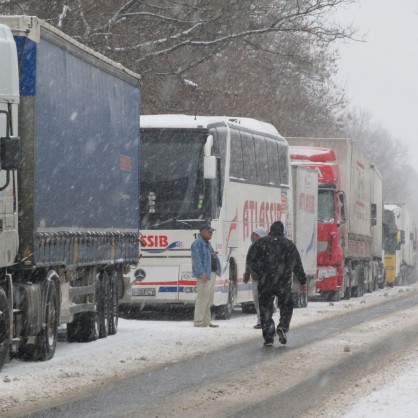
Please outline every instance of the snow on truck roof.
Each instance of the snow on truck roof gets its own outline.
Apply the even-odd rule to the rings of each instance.
[[[271,135],[279,138],[285,141],[274,126],[269,123],[250,118],[222,116],[208,116],[176,114],[162,114],[158,115],[140,115],[140,128],[184,128],[188,129],[199,128],[207,128],[210,124],[222,123],[231,126],[239,126],[254,131]]]
[[[18,15],[0,15],[0,22],[10,27],[13,34],[24,36],[33,41],[39,43],[41,39],[41,30],[42,32],[42,36],[53,37],[57,40],[59,40],[67,46],[70,45],[81,53],[87,54],[122,73],[133,78],[139,82],[141,78],[140,75],[130,70],[119,63],[114,61],[107,57],[77,41],[60,30],[36,16]]]

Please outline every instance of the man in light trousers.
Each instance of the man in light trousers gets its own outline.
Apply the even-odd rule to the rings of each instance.
[[[191,250],[193,276],[197,278],[197,295],[194,314],[194,327],[208,327],[215,328],[219,326],[211,322],[211,306],[213,302],[215,281],[217,275],[220,276],[221,272],[220,260],[209,242],[212,236],[214,230],[209,224],[205,223],[200,228],[200,233],[196,240],[192,243]]]

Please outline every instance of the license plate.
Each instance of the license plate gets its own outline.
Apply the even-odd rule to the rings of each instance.
[[[154,288],[132,288],[131,291],[132,296],[155,296],[156,294],[156,289]]]

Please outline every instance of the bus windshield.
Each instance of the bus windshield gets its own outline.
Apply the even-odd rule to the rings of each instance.
[[[318,190],[318,222],[323,223],[330,223],[334,222],[335,211],[334,208],[334,192],[331,190]]]
[[[198,222],[204,219],[206,211],[203,172],[203,148],[208,134],[202,130],[171,130],[158,128],[160,129],[145,129],[141,131],[140,157],[140,216],[141,229],[189,229],[196,228]]]

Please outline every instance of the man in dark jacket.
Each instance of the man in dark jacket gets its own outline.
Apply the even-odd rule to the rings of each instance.
[[[269,236],[260,239],[252,245],[247,257],[250,269],[256,273],[258,288],[261,321],[264,340],[264,346],[269,347],[273,345],[275,333],[275,324],[273,318],[273,302],[276,295],[280,311],[280,319],[276,331],[281,344],[287,344],[287,338],[286,333],[288,332],[293,312],[294,304],[291,293],[292,281],[292,273],[294,273],[301,285],[301,290],[306,292],[306,277],[298,250],[293,242],[284,236],[284,226],[282,222],[278,221],[271,225]]]

